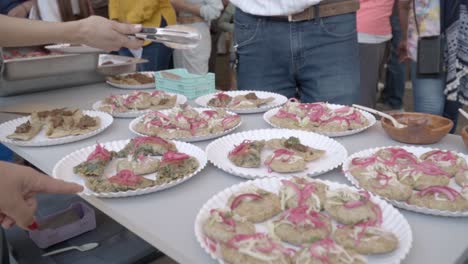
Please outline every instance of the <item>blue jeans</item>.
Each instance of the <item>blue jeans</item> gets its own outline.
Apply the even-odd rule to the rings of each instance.
[[[444,90],[445,84],[445,78],[444,74],[432,77],[422,77],[417,75],[416,72],[417,67],[416,62],[413,61],[411,64],[411,75],[413,87],[413,91],[414,111],[433,114],[442,116],[444,112],[445,100]]]
[[[443,116],[453,121],[454,125],[450,133],[454,133],[456,130],[458,118],[458,110],[461,106],[461,103],[454,101],[448,101],[444,93],[445,83],[445,73],[434,77],[425,77],[417,76],[416,71],[416,62],[411,62],[411,74],[413,86],[414,108],[414,112],[423,112]]]
[[[137,71],[156,71],[165,70],[171,68],[172,62],[172,57],[173,49],[169,48],[161,43],[156,42],[152,42],[152,43],[148,45],[143,47],[142,58],[148,60],[148,63],[138,64],[137,67]],[[133,55],[127,48],[123,48],[119,50],[119,55],[133,57]],[[167,26],[166,20],[163,17],[162,19],[160,27],[164,27]]]
[[[405,85],[405,77],[406,63],[400,63],[397,52],[402,35],[398,15],[398,9],[394,8],[390,20],[392,28],[392,33],[393,37],[391,41],[391,51],[390,60],[387,66],[386,79],[385,85],[382,94],[382,101],[390,105],[394,109],[400,109],[403,105],[403,100]],[[398,4],[396,1],[396,8]]]
[[[173,50],[160,43],[153,42],[143,48],[142,58],[148,60],[148,63],[137,64],[137,71],[157,71],[169,69],[172,59],[172,54]],[[122,48],[119,52],[119,55],[133,57],[132,53],[126,48]]]
[[[234,20],[235,28],[234,34],[238,55],[238,89],[243,90],[262,90],[276,92],[288,97],[294,97],[298,95],[303,102],[327,101],[332,103],[349,104],[356,102],[359,92],[360,81],[358,48],[356,28],[356,18],[355,13],[334,16],[308,21],[292,23],[273,20],[266,18],[245,13],[237,8]]]

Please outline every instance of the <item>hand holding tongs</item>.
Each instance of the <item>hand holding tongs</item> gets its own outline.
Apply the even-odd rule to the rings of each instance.
[[[185,26],[177,25],[169,26],[165,28],[147,27],[143,27],[141,32],[134,34],[135,37],[138,38],[151,41],[160,42],[164,44],[169,47],[176,49],[190,49],[196,47],[199,43],[201,39],[201,34],[194,28]]]

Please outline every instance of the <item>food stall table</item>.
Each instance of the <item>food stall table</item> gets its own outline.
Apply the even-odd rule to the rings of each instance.
[[[209,164],[202,172],[181,185],[159,192],[136,197],[105,199],[84,196],[82,197],[90,203],[179,263],[216,263],[198,244],[194,234],[194,220],[199,210],[206,201],[221,190],[245,180],[226,173]],[[468,247],[468,219],[433,216],[400,210],[409,222],[413,232],[413,246],[403,263],[457,263]],[[129,122],[133,119],[115,119],[113,124],[104,132],[92,138],[68,144],[48,147],[20,147],[8,145],[12,150],[38,168],[51,175],[54,165],[62,158],[73,151],[97,143],[130,138],[134,136],[128,129]],[[10,97],[0,98],[0,106],[47,104],[58,106],[78,107],[89,110],[94,102],[113,93],[123,93],[128,91],[111,88],[105,84],[94,84],[85,86]],[[345,146],[349,154],[368,148],[397,145],[402,145],[390,139],[384,132],[379,123],[359,134],[335,139]],[[261,114],[242,115],[243,123],[235,132],[268,128],[268,124],[264,122]],[[448,135],[440,143],[429,146],[444,149],[467,153],[460,136]],[[343,175],[340,168],[319,176],[319,178],[351,185]],[[0,118],[2,122],[16,117],[11,114],[1,113]],[[204,149],[210,141],[202,141],[194,144]]]

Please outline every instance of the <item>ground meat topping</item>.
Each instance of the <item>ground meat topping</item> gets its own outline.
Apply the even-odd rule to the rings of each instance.
[[[78,125],[77,123],[78,128],[83,129],[87,129],[85,128],[96,126],[97,124],[95,119],[87,115],[85,115],[79,120]]]
[[[28,120],[27,122],[22,124],[15,129],[15,133],[28,133],[31,129],[32,127],[30,122]]]
[[[254,93],[247,93],[244,97],[248,100],[257,100],[258,98],[256,94]]]

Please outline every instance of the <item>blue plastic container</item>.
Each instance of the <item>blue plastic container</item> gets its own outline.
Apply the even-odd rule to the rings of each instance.
[[[212,72],[205,75],[190,74],[186,69],[174,69],[156,72],[155,71],[156,90],[162,90],[168,92],[181,94],[185,95],[188,99],[194,99],[200,96],[215,92],[215,76]]]

